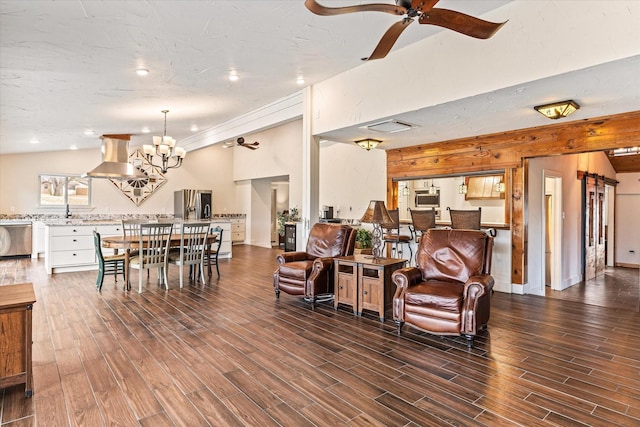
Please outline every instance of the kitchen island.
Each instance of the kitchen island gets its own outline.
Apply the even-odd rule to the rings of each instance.
[[[97,231],[103,237],[123,235],[121,220],[117,219],[101,218],[103,219],[56,219],[42,221],[44,228],[44,245],[45,267],[47,274],[91,270],[98,269],[98,262],[93,241],[93,230]],[[219,227],[223,230],[219,258],[232,258],[232,217],[215,217],[208,221],[212,228]],[[174,233],[179,233],[179,226],[184,221],[171,218],[148,219],[152,222],[170,221],[174,223]],[[104,249],[105,256],[112,253],[111,249]]]

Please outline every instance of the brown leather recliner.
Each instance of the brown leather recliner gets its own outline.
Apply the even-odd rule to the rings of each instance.
[[[352,255],[355,247],[356,231],[351,226],[325,223],[316,223],[311,229],[305,252],[287,252],[277,255],[276,260],[279,265],[274,274],[274,288],[277,299],[281,291],[293,295],[302,295],[309,299],[313,308],[317,295],[334,294],[333,257]]]
[[[490,314],[490,298],[494,282],[493,278],[490,274],[493,243],[493,238],[481,231],[470,230],[430,229],[421,238],[417,256],[417,267],[399,269],[393,273],[392,278],[397,287],[393,300],[393,315],[400,335],[403,324],[407,323],[417,328],[434,334],[449,335],[464,335],[467,340],[467,347],[472,348],[475,335],[481,329],[486,328]]]

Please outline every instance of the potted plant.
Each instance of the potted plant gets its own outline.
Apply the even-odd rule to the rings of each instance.
[[[364,228],[359,228],[356,233],[356,248],[354,253],[359,254],[372,254],[372,232]]]
[[[300,221],[298,209],[294,207],[289,210],[285,210],[277,213],[278,233],[281,237],[285,235],[285,223],[298,222]]]

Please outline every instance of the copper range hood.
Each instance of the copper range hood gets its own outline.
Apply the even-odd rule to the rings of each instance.
[[[85,175],[92,178],[122,179],[135,180],[148,179],[148,176],[129,163],[129,150],[128,150],[130,135],[104,135],[101,137],[102,141],[102,146],[103,162]]]

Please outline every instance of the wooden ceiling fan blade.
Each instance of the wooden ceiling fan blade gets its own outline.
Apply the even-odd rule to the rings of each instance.
[[[384,58],[389,52],[401,34],[414,20],[407,18],[393,24],[385,33],[372,53],[366,60],[372,60]]]
[[[403,15],[407,13],[407,9],[401,6],[387,4],[377,3],[339,7],[327,7],[320,4],[315,0],[306,0],[305,5],[310,11],[318,15],[327,16],[371,11],[387,13],[397,15]]]
[[[411,8],[422,12],[426,12],[431,10],[439,1],[440,0],[412,0],[411,4]]]
[[[419,19],[420,24],[428,24],[435,25],[455,31],[465,35],[481,39],[487,39],[494,35],[506,22],[500,23],[495,23],[487,21],[459,12],[446,9],[435,8],[421,15]]]

